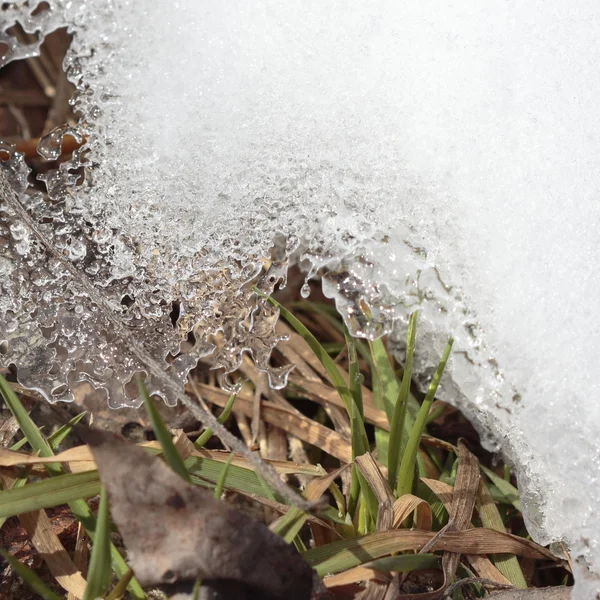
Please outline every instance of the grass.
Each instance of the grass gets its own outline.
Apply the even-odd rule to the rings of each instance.
[[[160,454],[172,470],[189,483],[212,490],[215,497],[248,497],[281,515],[270,528],[296,547],[324,580],[335,598],[339,590],[358,594],[369,581],[383,573],[401,573],[416,586],[427,573],[431,583],[449,561],[442,561],[445,551],[461,555],[456,578],[470,572],[488,583],[471,582],[452,591],[453,600],[485,597],[494,585],[524,587],[533,583],[558,583],[566,572],[548,552],[532,543],[523,530],[518,493],[509,474],[492,464],[478,448],[485,465],[466,449],[461,461],[455,440],[432,435],[453,419],[468,428],[453,409],[434,400],[453,344],[450,339],[424,397],[412,388],[412,363],[418,320],[416,312],[409,318],[406,364],[397,366],[380,339],[369,344],[352,338],[329,306],[307,301],[295,303],[293,313],[269,297],[289,326],[291,352],[297,354],[298,368],[284,393],[269,392],[262,407],[264,453],[288,443],[297,457],[304,457],[307,462],[287,461],[286,453],[271,464],[296,485],[303,481],[303,495],[310,500],[323,499],[312,516],[284,502],[244,459],[231,453],[206,449],[214,440],[210,429],[199,433],[184,453],[146,390],[142,381],[138,382],[156,441],[144,446],[149,453]],[[144,599],[146,594],[133,575],[122,552],[112,542],[108,502],[85,444],[54,456],[61,444],[74,438],[73,428],[85,415],[79,415],[47,437],[33,421],[11,384],[0,375],[0,395],[17,420],[23,438],[0,456],[0,524],[16,527],[15,517],[67,505],[74,519],[83,525],[92,543],[85,582],[80,567],[69,581],[50,558],[58,554],[69,565],[72,557],[51,529],[45,544],[37,543],[35,550],[51,571],[44,577],[4,550],[2,554],[13,573],[22,578],[39,597],[56,599],[65,597],[118,598],[127,590],[128,597]],[[254,414],[252,400],[259,373],[250,370],[250,379],[237,396],[229,396],[212,383],[210,377],[200,375],[188,391],[223,409],[218,421],[236,424],[243,434],[245,420]],[[464,517],[464,495],[478,508]],[[97,515],[91,511],[89,499],[101,494]]]

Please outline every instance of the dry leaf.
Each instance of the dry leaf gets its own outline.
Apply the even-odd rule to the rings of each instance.
[[[314,577],[318,587],[320,582],[310,567],[294,549],[260,523],[221,502],[214,500],[209,493],[186,483],[159,459],[111,434],[89,430],[83,437],[91,448],[103,484],[108,491],[112,517],[120,531],[129,554],[131,567],[142,585],[157,585],[189,583],[199,578],[203,580],[227,580],[244,584],[254,590],[253,598],[307,600],[311,597]]]

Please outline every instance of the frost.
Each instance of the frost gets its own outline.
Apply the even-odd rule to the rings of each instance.
[[[21,383],[54,399],[69,399],[69,385],[81,378],[107,389],[113,405],[136,402],[123,391],[135,372],[147,373],[151,390],[171,401],[174,397],[131,349],[131,339],[180,386],[198,358],[217,349],[216,362],[231,371],[247,350],[264,370],[277,339],[273,329],[277,315],[251,293],[250,284],[259,279],[267,291],[285,274],[288,261],[299,261],[323,286],[357,335],[374,336],[390,332],[400,354],[407,314],[420,307],[419,373],[425,379],[450,332],[455,338],[450,377],[443,384],[444,395],[472,416],[491,445],[499,444],[518,468],[530,528],[539,541],[567,540],[577,564],[576,598],[593,598],[600,589],[600,530],[594,508],[600,503],[599,380],[595,363],[600,347],[598,318],[600,206],[598,196],[600,4],[587,0],[570,7],[560,1],[444,3],[428,0],[380,3],[129,1],[53,2],[50,10],[38,13],[26,1],[3,6],[4,31],[16,20],[40,41],[50,30],[67,25],[76,35],[64,68],[78,89],[74,102],[82,117],[77,128],[59,130],[43,141],[40,154],[53,159],[65,134],[88,139],[83,150],[44,178],[50,197],[31,192],[20,156],[9,151],[0,203],[0,364],[17,364]],[[4,33],[6,62],[33,52]],[[277,241],[276,261],[266,275],[264,267]],[[275,385],[284,384],[286,371],[271,373]]]

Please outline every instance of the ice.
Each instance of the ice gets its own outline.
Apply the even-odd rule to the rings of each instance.
[[[75,102],[83,117],[76,130],[61,130],[41,145],[49,159],[59,152],[61,134],[86,136],[88,152],[44,177],[52,202],[28,191],[22,164],[14,153],[3,168],[27,213],[65,259],[92,282],[93,290],[73,281],[72,272],[43,248],[4,194],[0,210],[0,292],[0,364],[17,363],[21,382],[54,398],[69,398],[68,384],[81,377],[109,389],[112,403],[123,403],[123,385],[145,366],[111,330],[106,311],[117,314],[179,382],[201,355],[212,352],[213,332],[223,331],[224,341],[216,362],[232,369],[246,348],[263,369],[275,342],[273,313],[248,290],[278,239],[281,262],[261,281],[266,290],[285,272],[288,259],[312,268],[356,335],[371,336],[392,332],[392,343],[400,355],[407,314],[420,307],[418,374],[425,379],[450,332],[456,338],[450,373],[442,392],[475,419],[489,445],[499,444],[518,470],[529,528],[539,542],[567,541],[577,569],[574,598],[592,599],[600,592],[600,527],[595,512],[600,502],[599,377],[596,362],[600,348],[599,291],[600,5],[595,1],[474,1],[284,2],[111,1],[53,2],[49,10],[32,17],[34,6],[20,1],[0,13],[9,27],[17,18],[31,34],[66,25],[76,34],[65,67],[78,90]],[[197,339],[191,351],[182,345],[192,329]],[[175,304],[180,310],[175,329],[169,320]],[[159,380],[152,380],[152,390],[167,396]],[[12,59],[33,51],[14,46]],[[273,383],[284,384],[284,372],[272,374]],[[85,184],[76,186],[81,167],[85,172]],[[370,319],[361,309],[361,300],[369,305]],[[252,328],[244,328],[256,305]]]

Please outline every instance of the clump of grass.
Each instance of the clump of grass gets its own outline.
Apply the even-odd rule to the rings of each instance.
[[[200,434],[182,457],[181,446],[171,433],[140,380],[141,395],[157,442],[145,446],[148,452],[161,455],[174,472],[192,484],[211,489],[218,499],[224,492],[247,496],[283,514],[270,528],[296,547],[324,580],[334,598],[338,589],[361,591],[367,585],[380,585],[382,572],[404,585],[419,573],[443,593],[456,577],[468,583],[470,598],[483,597],[497,586],[526,587],[534,578],[531,567],[535,560],[550,564],[552,555],[523,537],[505,536],[521,527],[519,495],[508,473],[501,475],[489,465],[481,465],[466,446],[431,436],[429,429],[433,422],[441,422],[453,411],[434,399],[450,354],[452,339],[448,342],[425,396],[419,400],[411,385],[412,359],[416,341],[417,313],[409,318],[406,363],[399,368],[381,340],[368,343],[352,338],[329,307],[313,302],[296,303],[294,314],[269,297],[290,327],[289,356],[295,357],[298,367],[284,393],[267,392],[280,403],[262,402],[261,419],[313,460],[304,464],[282,460],[272,463],[285,475],[306,483],[303,493],[308,500],[324,499],[313,516],[289,506],[243,459],[230,453],[205,450],[213,434],[209,429]],[[56,579],[65,592],[83,589],[82,598],[117,598],[125,591],[135,599],[146,598],[123,557],[110,540],[110,520],[106,497],[95,469],[71,471],[88,454],[82,445],[49,461],[83,415],[77,417],[46,438],[32,420],[11,385],[0,374],[0,393],[18,422],[24,438],[0,458],[0,467],[23,465],[16,478],[3,476],[3,489],[0,493],[0,524],[9,518],[65,504],[86,530],[93,545],[86,582],[78,569],[72,580]],[[191,387],[214,405],[224,409],[218,420],[223,424],[234,415],[242,433],[244,418],[255,415],[252,392],[243,388],[238,396],[228,396],[208,379]],[[60,596],[32,570],[9,554],[1,554],[38,596],[54,600]],[[36,548],[56,576],[61,568],[51,557],[57,545],[41,545]],[[85,499],[101,494],[98,515],[94,515]],[[260,389],[256,370],[245,371],[255,389]],[[465,598],[465,586],[452,590],[453,599]],[[452,571],[445,555],[460,556]],[[58,553],[66,563],[72,559],[62,545]]]

